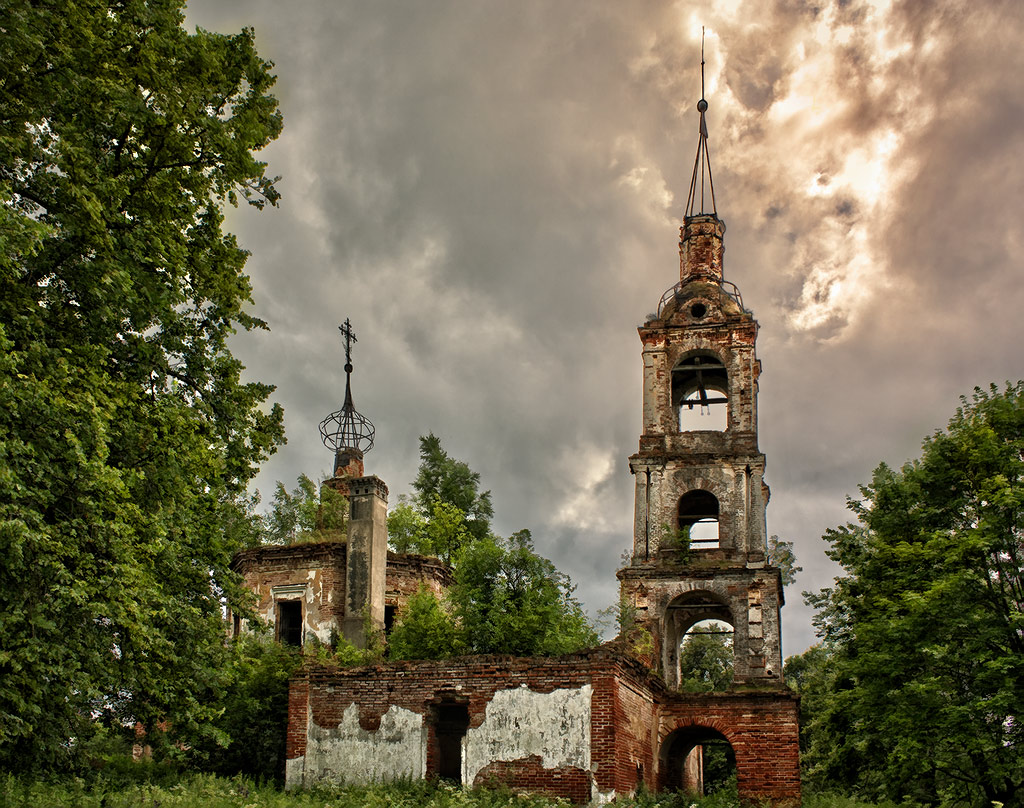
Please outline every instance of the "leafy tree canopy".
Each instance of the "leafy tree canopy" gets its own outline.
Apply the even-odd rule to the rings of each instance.
[[[452,566],[457,562],[460,550],[474,540],[467,517],[464,512],[454,505],[435,497],[430,501],[428,509],[422,513],[401,496],[398,505],[388,514],[388,530],[389,544],[396,553],[416,553],[438,557]]]
[[[813,780],[820,785],[840,785],[869,797],[880,796],[932,805],[1022,805],[1024,790],[1024,513],[1024,382],[999,391],[995,386],[964,401],[946,429],[925,440],[921,458],[896,471],[883,464],[875,470],[871,484],[861,489],[862,499],[848,503],[860,522],[827,532],[831,555],[845,570],[832,587],[808,598],[818,608],[817,625],[828,659],[828,666],[812,665],[804,684],[815,700],[815,713],[810,716],[807,762]]]
[[[788,586],[794,582],[797,574],[803,570],[796,563],[796,558],[792,542],[783,541],[776,535],[772,535],[767,541],[768,558],[769,562],[780,569],[783,586]]]
[[[490,536],[463,546],[455,569],[455,581],[442,603],[425,589],[413,598],[389,637],[390,654],[395,658],[440,658],[462,654],[550,655],[577,651],[597,644],[598,639],[581,606],[573,595],[574,587],[552,564],[534,551],[529,531],[523,530],[506,539]]]
[[[0,689],[0,765],[58,765],[101,720],[116,724],[139,721],[149,728],[166,719],[181,732],[206,723],[208,702],[223,686],[222,602],[242,608],[242,592],[228,564],[247,531],[245,488],[260,463],[283,439],[281,410],[264,406],[272,387],[241,381],[242,367],[227,348],[230,333],[264,325],[244,309],[251,298],[244,251],[222,228],[224,203],[275,204],[278,194],[254,153],[277,136],[281,127],[269,64],[258,57],[249,29],[232,36],[183,30],[183,0],[6,1],[0,25],[0,375]]]
[[[725,624],[699,624],[688,632],[679,650],[680,682],[680,689],[689,692],[701,692],[724,691],[731,685],[733,677],[734,657],[732,636]]]
[[[480,475],[463,462],[450,457],[441,446],[439,439],[431,433],[420,438],[420,464],[417,476],[412,485],[415,492],[412,503],[422,516],[430,517],[438,501],[461,511],[464,516],[466,529],[474,538],[479,539],[487,535],[493,513],[490,491],[479,492]]]
[[[344,495],[327,485],[318,485],[304,473],[298,477],[296,486],[290,493],[282,482],[277,481],[270,509],[262,518],[260,537],[261,543],[276,544],[289,544],[319,541],[344,540],[348,509],[348,502]]]

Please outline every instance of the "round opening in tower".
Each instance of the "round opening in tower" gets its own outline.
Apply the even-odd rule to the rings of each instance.
[[[691,306],[690,311],[692,317],[696,319],[700,319],[704,317],[707,312],[707,307],[702,303],[696,303]]]

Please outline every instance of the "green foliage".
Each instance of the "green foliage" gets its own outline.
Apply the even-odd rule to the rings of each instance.
[[[421,438],[421,460],[412,501],[401,498],[388,517],[389,543],[396,552],[412,552],[437,556],[452,566],[455,580],[442,603],[429,592],[420,590],[412,599],[389,636],[389,654],[394,658],[442,658],[464,653],[543,654],[567,653],[597,644],[597,635],[575,597],[573,584],[548,561],[534,552],[531,535],[526,529],[505,540],[489,533],[489,519],[492,515],[490,492],[479,493],[479,475],[464,463],[449,457],[433,434]]]
[[[680,678],[680,690],[691,692],[709,692],[726,690],[732,684],[734,655],[731,634],[724,633],[725,629],[716,624],[695,626],[686,634],[679,652]]]
[[[54,783],[36,782],[0,773],[0,804],[34,808],[134,808],[158,806],[162,808],[323,808],[363,808],[368,805],[382,808],[569,808],[565,801],[537,796],[515,794],[503,789],[464,789],[444,782],[412,781],[360,786],[322,787],[307,791],[282,791],[279,786],[237,777],[229,779],[210,775],[188,775],[175,780],[142,780],[125,783],[113,783],[100,776],[87,780],[77,779]]]
[[[469,530],[469,523],[464,513],[454,505],[434,497],[427,505],[427,509],[422,513],[413,508],[406,500],[400,498],[399,503],[388,515],[388,529],[389,543],[395,552],[424,554],[437,557],[449,564],[455,562],[462,547],[474,540]]]
[[[417,477],[412,484],[416,493],[413,502],[419,513],[431,520],[436,503],[444,503],[464,515],[464,527],[474,539],[482,539],[488,534],[493,513],[490,491],[479,492],[480,475],[470,469],[466,463],[451,458],[441,446],[438,438],[431,433],[420,438],[420,464]]]
[[[464,651],[461,633],[452,614],[447,610],[432,592],[422,586],[409,601],[403,613],[388,637],[388,653],[392,659],[440,659],[458,655]]]
[[[551,563],[534,552],[529,531],[523,530],[506,540],[492,536],[467,544],[462,550],[455,568],[455,581],[442,604],[429,592],[422,590],[415,596],[399,619],[389,638],[389,654],[395,658],[440,658],[465,653],[480,654],[549,655],[572,652],[596,645],[598,638],[575,597],[570,582]]]
[[[348,503],[346,497],[331,487],[323,484],[318,485],[304,473],[297,478],[297,485],[290,493],[282,482],[277,482],[270,510],[263,518],[263,542],[271,544],[291,544],[344,539],[348,512]]]
[[[803,570],[796,563],[796,558],[792,542],[783,541],[776,535],[772,535],[767,541],[767,554],[769,562],[780,569],[783,586],[788,586],[794,582],[797,574]]]
[[[812,744],[828,743],[828,737],[815,732],[818,719],[823,713],[834,685],[835,669],[831,651],[823,644],[815,644],[803,653],[789,657],[784,662],[784,679],[787,685],[800,695],[800,735],[801,751],[809,761],[828,755],[828,751],[817,747],[812,750]]]
[[[476,653],[496,653],[520,655],[547,655],[568,653],[596,645],[598,639],[581,606],[573,595],[574,588],[568,578],[559,572],[552,563],[534,552],[530,532],[523,529],[506,540],[496,537],[488,537],[466,546],[459,558],[455,583],[448,593],[467,648]]]
[[[113,776],[106,770],[95,771],[87,778],[70,778],[55,782],[39,781],[0,773],[0,805],[16,805],[22,808],[135,808],[148,805],[163,808],[306,808],[361,808],[368,806],[384,808],[567,808],[567,802],[546,797],[512,793],[502,789],[464,789],[442,781],[406,781],[358,786],[354,785],[285,792],[276,784],[256,781],[242,777],[227,778],[206,774],[179,775],[172,770],[156,771],[153,767],[133,765],[131,774]],[[736,808],[739,804],[734,792],[725,787],[705,797],[678,792],[654,793],[641,789],[633,797],[617,797],[615,804],[624,808]],[[804,793],[803,808],[898,808],[894,802],[870,803],[830,793]]]
[[[965,399],[945,432],[937,432],[925,441],[921,458],[896,471],[880,464],[860,500],[849,503],[860,522],[827,532],[831,555],[846,572],[832,587],[808,598],[819,609],[816,621],[829,659],[824,667],[812,660],[801,684],[814,699],[806,760],[811,781],[818,786],[845,789],[862,796],[937,805],[1024,804],[1024,622],[1024,382],[1005,389],[977,390],[970,402]]]
[[[426,520],[415,508],[404,495],[400,495],[397,504],[389,512],[387,517],[388,539],[391,549],[398,553],[416,553],[429,555],[433,553],[425,538]]]
[[[676,561],[685,563],[691,556],[691,525],[686,525],[680,528],[676,528],[664,523],[661,527],[661,538],[659,542],[659,549],[675,551]]]
[[[212,731],[192,740],[188,747],[188,758],[194,767],[227,775],[240,774],[254,778],[283,780],[288,701],[288,679],[303,661],[299,650],[273,641],[269,636],[244,634],[232,643],[228,683],[223,696],[218,701],[218,714],[212,723]]]
[[[272,387],[240,381],[242,367],[227,348],[230,333],[264,325],[243,309],[251,299],[244,252],[222,228],[223,206],[240,198],[259,207],[278,196],[253,153],[277,136],[281,126],[268,65],[255,52],[251,30],[231,36],[183,30],[183,2],[66,3],[11,0],[4,4],[0,57],[4,101],[0,124],[0,682],[0,767],[64,768],[99,727],[170,720],[176,731],[191,732],[213,717],[206,707],[225,686],[222,605],[240,606],[243,591],[228,564],[252,527],[244,492],[259,463],[283,440],[281,410],[263,407]]]
[[[653,663],[652,655],[654,651],[653,636],[649,628],[638,620],[638,609],[628,596],[621,594],[617,602],[598,613],[598,625],[603,632],[610,623],[617,629],[617,638],[624,643],[629,653],[649,666]]]

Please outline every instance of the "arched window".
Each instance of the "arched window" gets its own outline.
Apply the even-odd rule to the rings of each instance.
[[[725,431],[728,427],[728,376],[726,368],[718,358],[708,353],[685,358],[677,364],[672,373],[672,404],[678,416],[679,430],[683,432],[692,431]]]
[[[728,605],[717,595],[709,591],[695,590],[679,595],[666,608],[664,620],[664,636],[665,648],[663,661],[666,681],[670,687],[695,692],[719,691],[727,688],[732,681],[735,663],[733,640],[734,620]]]
[[[680,498],[678,508],[678,529],[687,535],[689,548],[695,550],[717,549],[719,545],[719,503],[716,497],[708,491],[698,489],[686,493]]]

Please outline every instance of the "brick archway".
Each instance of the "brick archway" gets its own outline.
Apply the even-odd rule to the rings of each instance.
[[[697,724],[678,727],[667,734],[660,742],[658,753],[658,791],[683,791],[694,794],[704,794],[707,785],[709,752],[714,751],[717,768],[720,757],[725,763],[726,769],[736,772],[735,752],[729,739],[721,732],[711,727]],[[716,770],[713,775],[720,778],[728,772]]]
[[[663,755],[672,752],[665,744],[675,732],[692,728],[702,728],[723,737],[734,750],[738,792],[741,801],[767,801],[776,806],[796,806],[800,804],[799,742],[798,733],[798,697],[783,691],[742,693],[680,694],[670,697],[661,705],[656,756],[659,766],[656,781],[660,786],[666,774],[662,766]]]

